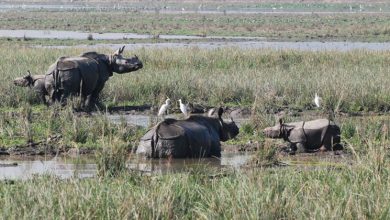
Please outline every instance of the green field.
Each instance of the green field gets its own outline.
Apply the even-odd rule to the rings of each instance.
[[[337,105],[339,111],[346,112],[366,111],[385,112],[390,109],[389,69],[387,68],[389,61],[389,51],[375,52],[357,50],[348,52],[304,52],[289,50],[280,51],[268,50],[251,50],[232,48],[224,48],[212,50],[192,48],[190,49],[143,49],[125,52],[128,57],[137,54],[144,63],[145,68],[133,73],[113,76],[108,82],[102,97],[105,104],[110,105],[129,102],[159,106],[167,96],[176,99],[181,98],[191,103],[212,106],[220,104],[252,107],[254,105],[262,110],[272,112],[283,107],[295,108],[304,110],[313,109],[313,98],[316,91],[323,98],[326,108],[334,109]],[[51,49],[7,46],[0,49],[3,64],[0,70],[4,78],[0,85],[0,93],[8,95],[0,97],[0,107],[16,107],[25,102],[38,105],[38,101],[28,89],[16,87],[11,83],[14,78],[24,75],[29,70],[34,74],[43,74],[50,64],[54,63],[57,58],[64,55],[73,56],[78,55],[85,51],[79,49]],[[102,54],[113,52],[108,50],[101,50]]]
[[[6,29],[67,30],[102,33],[113,32],[119,32],[149,34],[156,36],[163,34],[209,36],[239,36],[264,37],[269,41],[341,41],[386,42],[390,40],[390,29],[389,14],[375,13],[322,14],[311,13],[307,14],[230,14],[226,15],[220,14],[170,14],[116,11],[101,12],[93,11],[83,12],[66,11],[62,12],[52,11],[26,11],[22,13],[18,11],[0,12],[0,27]]]

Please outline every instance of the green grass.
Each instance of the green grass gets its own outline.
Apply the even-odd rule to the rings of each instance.
[[[254,111],[267,112],[273,112],[286,107],[293,109],[313,109],[313,98],[316,91],[323,99],[324,109],[336,109],[345,112],[367,111],[385,112],[390,109],[389,69],[386,67],[389,62],[389,52],[356,50],[348,52],[305,52],[289,50],[278,51],[268,50],[252,50],[233,48],[224,48],[212,50],[193,48],[190,49],[141,49],[125,52],[127,57],[136,53],[144,63],[144,68],[135,72],[121,75],[115,74],[107,83],[102,95],[103,102],[109,105],[118,105],[122,103],[135,103],[151,105],[157,107],[164,101],[167,96],[174,100],[181,98],[186,102],[208,106],[217,105],[229,105],[253,107]],[[13,79],[24,74],[29,70],[34,74],[43,74],[51,63],[59,57],[65,55],[74,56],[86,51],[79,49],[52,49],[5,46],[0,49],[3,64],[0,68],[4,78],[0,83],[0,92],[5,95],[0,97],[0,106],[4,108],[17,107],[26,102],[35,105],[39,103],[38,98],[27,88],[16,87],[12,83]],[[113,51],[103,49],[98,52],[109,53]]]
[[[352,154],[347,161],[335,163],[326,159],[320,164],[305,167],[299,166],[263,168],[256,166],[263,163],[252,164],[240,170],[213,167],[206,164],[188,167],[184,172],[148,175],[123,169],[123,152],[118,159],[113,157],[120,149],[110,149],[98,157],[101,165],[111,164],[102,169],[107,173],[95,178],[62,180],[51,176],[36,176],[30,179],[0,182],[0,205],[2,209],[2,217],[7,219],[62,218],[105,219],[109,218],[176,219],[258,219],[277,219],[281,218],[296,219],[327,219],[331,218],[360,219],[389,219],[390,158],[389,151],[389,117],[362,117],[360,118],[344,118],[341,123],[346,150]],[[263,148],[256,156],[257,161],[269,161],[273,155],[272,148]],[[247,133],[253,133],[248,124],[243,131]],[[116,172],[113,178],[110,172]],[[118,169],[117,171],[105,168]]]
[[[47,108],[39,104],[39,100],[26,88],[14,87],[12,79],[24,74],[28,70],[34,73],[42,73],[61,55],[77,55],[85,51],[78,49],[50,49],[5,45],[0,48],[1,64],[0,71],[4,79],[0,81],[0,140],[0,147],[10,147],[24,144],[30,139],[37,142],[55,135],[63,136],[55,146],[88,147],[98,149],[99,178],[61,180],[50,176],[36,176],[28,180],[6,181],[0,183],[0,205],[3,219],[71,218],[78,219],[120,219],[129,218],[152,219],[279,219],[283,218],[294,219],[389,219],[390,160],[389,151],[390,121],[388,116],[362,117],[336,117],[336,122],[341,126],[343,143],[350,160],[333,166],[331,162],[325,161],[323,166],[313,167],[262,168],[256,167],[277,160],[274,149],[280,142],[263,138],[260,130],[274,124],[273,112],[287,107],[292,111],[313,109],[312,99],[317,91],[323,99],[325,109],[336,109],[347,112],[363,111],[388,112],[390,108],[389,52],[352,51],[348,52],[312,52],[260,50],[243,50],[236,48],[210,50],[196,49],[142,49],[124,52],[128,55],[137,54],[144,63],[144,69],[133,73],[113,76],[108,82],[102,97],[104,104],[112,106],[126,104],[150,104],[158,107],[168,95],[173,101],[179,98],[196,104],[242,106],[251,107],[254,114],[249,123],[243,126],[237,139],[228,143],[243,144],[250,140],[259,142],[260,150],[254,159],[257,163],[239,171],[227,169],[211,168],[207,164],[186,169],[187,172],[145,175],[135,172],[128,173],[123,167],[126,153],[135,145],[146,130],[133,128],[125,123],[113,124],[101,114],[94,116],[80,116],[74,113],[71,105],[60,110],[56,107]],[[315,115],[291,115],[286,117],[286,121],[306,120],[324,116],[322,110],[317,110]],[[103,49],[98,52],[111,52]]]
[[[166,14],[114,11],[82,11],[78,12],[72,11],[55,12],[45,11],[26,11],[22,13],[18,11],[9,11],[0,13],[0,26],[4,29],[66,30],[103,33],[112,32],[125,32],[156,35],[161,34],[190,35],[210,36],[214,35],[221,36],[244,36],[265,37],[269,40],[286,41],[345,41],[364,41],[385,42],[389,41],[389,20],[387,14],[376,13],[320,14],[231,14],[226,15],[218,14]]]
[[[226,169],[211,168],[206,165],[190,168],[186,172],[180,173],[156,174],[149,176],[134,172],[126,173],[114,178],[100,178],[60,180],[56,178],[47,176],[35,177],[29,180],[0,184],[0,204],[2,208],[2,217],[9,219],[40,218],[76,218],[91,219],[100,218],[105,219],[109,218],[176,219],[264,219],[278,219],[282,218],[301,219],[322,219],[326,218],[369,219],[389,218],[389,188],[390,176],[388,151],[381,142],[377,144],[369,142],[367,146],[368,152],[359,159],[351,163],[335,167],[329,166],[325,168],[305,169],[291,167],[287,168],[251,168],[238,171]]]
[[[69,107],[62,110],[56,109],[30,110],[28,105],[19,109],[15,109],[11,112],[4,112],[0,113],[0,147],[7,148],[17,146],[25,146],[28,142],[48,144],[56,149],[71,148],[104,149],[114,145],[128,152],[138,141],[145,131],[145,129],[136,127],[128,124],[125,121],[118,124],[113,123],[102,114],[91,117],[81,116],[77,114]],[[46,142],[52,137],[61,137],[52,142]],[[26,117],[26,111],[30,111],[30,117]]]

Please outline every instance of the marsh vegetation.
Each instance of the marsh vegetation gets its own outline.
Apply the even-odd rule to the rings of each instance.
[[[347,10],[347,13],[309,13],[313,11],[308,8],[308,13],[288,13],[288,10],[296,11],[293,9],[288,9],[288,5],[264,6],[271,8],[283,8],[287,13],[257,14],[237,13],[227,14],[203,13],[192,13],[188,14],[176,13],[148,13],[140,11],[101,11],[97,10],[85,11],[68,11],[32,10],[27,10],[22,13],[11,10],[0,13],[0,26],[5,29],[61,30],[78,31],[99,33],[120,32],[128,33],[149,34],[155,36],[166,34],[175,35],[218,36],[234,36],[263,37],[270,41],[342,41],[385,42],[389,41],[389,24],[388,13],[366,13],[355,11],[359,4],[354,5],[354,11]],[[390,10],[388,5],[382,5],[377,8]],[[348,8],[353,6],[347,4],[342,6]],[[249,8],[243,8],[244,13]]]
[[[3,219],[43,218],[80,218],[205,219],[223,218],[234,219],[282,218],[295,219],[310,218],[389,219],[390,157],[389,151],[390,103],[390,51],[353,50],[348,52],[332,51],[314,52],[290,50],[263,50],[232,48],[205,49],[189,48],[140,49],[124,52],[130,56],[136,53],[144,65],[144,69],[130,74],[115,75],[108,81],[101,98],[104,109],[98,109],[92,114],[77,113],[78,98],[72,99],[66,107],[54,105],[47,109],[30,89],[13,86],[12,79],[24,75],[29,70],[34,74],[43,74],[58,57],[78,55],[86,51],[80,48],[53,49],[30,47],[36,43],[42,44],[46,42],[27,39],[2,39],[0,51],[0,74],[0,151],[15,152],[26,146],[31,152],[59,154],[75,149],[79,151],[95,152],[98,176],[86,179],[71,178],[64,180],[48,175],[33,177],[27,180],[0,181],[0,203]],[[366,14],[362,13],[326,15],[322,14],[220,15],[191,13],[185,18],[177,14],[127,12],[123,10],[103,11],[73,11],[51,12],[47,10],[27,11],[18,13],[12,11],[0,12],[0,25],[4,28],[52,29],[102,32],[117,31],[158,34],[222,35],[262,36],[280,40],[325,39],[374,41],[389,41],[387,14]],[[181,172],[146,173],[129,170],[125,161],[147,129],[132,125],[121,119],[115,123],[107,117],[110,108],[121,106],[152,106],[151,115],[168,96],[173,100],[181,99],[198,107],[224,106],[249,109],[250,115],[247,121],[241,125],[238,137],[222,146],[227,150],[255,150],[253,160],[239,169],[228,167],[214,167],[200,161],[197,166],[190,166]],[[300,157],[281,155],[278,150],[285,143],[266,139],[262,133],[262,128],[275,124],[275,114],[284,116],[286,121],[309,120],[321,117],[331,117],[341,127],[344,149],[334,160],[326,158],[315,166],[275,166],[279,161],[304,160]],[[324,2],[324,10],[348,10],[350,6],[330,0]],[[316,109],[313,102],[315,92],[323,98],[322,107]],[[383,1],[374,1],[373,7],[388,8]],[[76,42],[51,40],[52,44],[73,44]],[[290,10],[309,6],[292,4]],[[255,7],[255,1],[248,1],[248,7]],[[110,53],[111,49],[98,49],[102,53]],[[354,10],[362,3],[353,1]],[[288,8],[289,3],[281,2],[282,6]],[[172,112],[178,111],[178,106],[174,106]],[[309,157],[321,157],[320,153]],[[264,1],[270,7],[274,4]],[[188,5],[193,1],[183,1]],[[229,0],[228,4],[237,4]],[[215,1],[206,1],[212,5]]]

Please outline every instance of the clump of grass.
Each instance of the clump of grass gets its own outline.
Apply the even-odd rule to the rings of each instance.
[[[269,166],[278,165],[279,163],[279,156],[280,148],[276,145],[275,141],[265,140],[262,144],[260,148],[252,158],[247,164],[249,165],[262,166]]]
[[[30,105],[27,104],[22,107],[21,118],[22,121],[21,122],[22,131],[24,135],[25,139],[27,143],[33,143],[33,135],[31,127],[32,117],[32,110]]]
[[[126,169],[126,162],[128,155],[128,151],[126,145],[118,141],[113,140],[111,143],[109,143],[110,146],[102,148],[101,150],[96,153],[96,159],[98,175],[100,177],[114,177],[119,175],[125,171]]]

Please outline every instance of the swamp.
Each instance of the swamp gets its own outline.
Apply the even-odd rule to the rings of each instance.
[[[357,0],[290,1],[223,1],[141,1],[125,0],[113,3],[109,1],[70,1],[65,4],[61,1],[13,1],[3,0],[0,5],[0,95],[0,195],[1,219],[239,219],[386,219],[390,217],[390,67],[390,5],[387,1],[375,0],[369,3]],[[81,110],[79,97],[71,97],[64,106],[56,103],[46,107],[30,88],[14,86],[13,80],[30,72],[34,75],[45,74],[49,66],[62,56],[76,56],[89,51],[109,54],[124,45],[126,58],[136,54],[143,64],[143,68],[127,74],[114,74],[107,82],[100,96],[100,105],[89,112]],[[151,159],[139,157],[135,152],[142,136],[161,120],[157,115],[158,109],[168,97],[173,101],[167,118],[183,119],[177,100],[188,103],[192,115],[205,115],[210,108],[222,106],[226,112],[223,119],[234,118],[240,132],[235,138],[222,143],[222,158],[164,159]],[[321,151],[290,155],[281,150],[288,144],[282,140],[272,140],[264,136],[263,129],[275,125],[280,117],[289,122],[329,118],[340,126],[343,151]],[[321,106],[317,108],[313,101],[316,92],[321,98]]]

